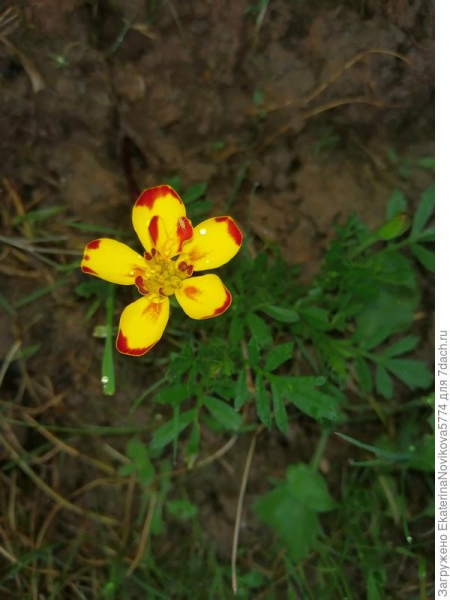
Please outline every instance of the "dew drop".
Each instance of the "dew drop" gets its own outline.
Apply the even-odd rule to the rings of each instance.
[[[108,375],[107,377],[106,375],[101,378],[101,382],[104,386],[105,385],[110,382],[109,381]]]
[[[406,541],[410,544],[412,543],[413,539],[411,536],[407,536],[406,539]]]

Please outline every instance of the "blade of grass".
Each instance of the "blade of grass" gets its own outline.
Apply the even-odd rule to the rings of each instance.
[[[114,304],[114,286],[110,284],[106,304],[106,326],[107,334],[105,340],[105,344],[102,361],[102,376],[101,380],[103,385],[103,393],[106,395],[113,395],[115,392],[115,377],[113,357],[113,351],[112,334],[113,326]]]

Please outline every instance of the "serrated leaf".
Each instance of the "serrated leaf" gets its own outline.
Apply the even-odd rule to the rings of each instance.
[[[402,355],[415,349],[420,341],[418,337],[414,336],[407,336],[398,341],[393,344],[383,352],[383,356],[391,358],[397,356]]]
[[[423,362],[411,359],[393,359],[386,363],[387,369],[410,388],[414,389],[418,388],[423,389],[429,388],[433,381],[433,376],[432,374]]]
[[[272,343],[272,337],[269,326],[265,322],[265,321],[255,314],[250,312],[247,316],[247,324],[252,334],[257,342],[259,346],[264,347]]]
[[[265,387],[264,379],[259,372],[256,377],[255,388],[255,400],[257,413],[260,420],[267,428],[270,428],[271,423],[270,404],[270,399]]]
[[[265,370],[270,372],[276,369],[292,357],[293,342],[289,342],[273,348],[268,354],[266,361]]]
[[[202,401],[212,416],[222,425],[227,429],[238,430],[242,423],[242,417],[235,409],[225,402],[216,398],[208,396],[204,396]]]
[[[294,323],[299,321],[299,316],[295,310],[273,305],[259,309],[263,312],[277,321],[285,323]]]
[[[153,450],[158,450],[163,448],[167,445],[172,442],[174,438],[180,434],[196,417],[197,413],[197,409],[193,409],[181,414],[178,419],[171,419],[153,432],[152,440],[149,447]],[[177,423],[176,427],[174,426],[176,421]]]
[[[411,233],[411,237],[413,237],[420,232],[424,228],[428,221],[431,217],[434,211],[435,193],[435,188],[432,184],[423,194],[416,212],[414,216],[412,228]]]
[[[287,413],[283,398],[280,395],[277,386],[273,383],[271,387],[275,422],[279,430],[286,436],[288,432],[288,422]]]
[[[204,196],[205,193],[208,186],[207,182],[202,182],[193,185],[186,190],[183,194],[183,201],[186,205],[199,199]]]
[[[366,360],[363,357],[359,356],[356,359],[355,364],[361,389],[365,392],[369,394],[372,392],[373,385],[372,374]]]
[[[377,363],[375,374],[375,383],[377,392],[385,398],[387,399],[391,399],[393,394],[393,388],[391,379],[388,373],[385,368],[381,365]]]
[[[423,267],[430,271],[434,273],[435,271],[435,253],[422,246],[417,244],[411,245],[411,250],[414,255]]]
[[[390,220],[398,214],[403,213],[407,211],[407,202],[404,195],[402,191],[397,189],[393,192],[388,201],[386,215],[387,220]]]
[[[250,394],[248,388],[246,375],[245,370],[241,370],[238,377],[236,384],[235,397],[235,401],[234,405],[236,410],[240,410],[245,403],[249,400]]]

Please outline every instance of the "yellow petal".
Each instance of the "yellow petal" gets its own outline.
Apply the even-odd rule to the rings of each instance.
[[[107,281],[118,284],[129,285],[133,285],[137,275],[146,267],[146,263],[143,257],[123,243],[107,238],[102,238],[93,241],[86,245],[81,265],[82,271],[96,276]]]
[[[164,185],[145,190],[138,199],[133,209],[132,218],[134,228],[144,248],[148,251],[155,247],[168,257],[178,254],[181,249],[180,242],[180,236],[183,242],[192,236],[192,228],[186,217],[185,207],[180,197],[170,186]]]
[[[194,266],[194,270],[198,271],[217,268],[226,263],[233,258],[241,247],[243,235],[232,218],[227,216],[208,219],[194,228],[194,233],[192,239],[185,242],[182,249],[182,253],[179,260],[186,261]]]
[[[208,274],[202,276],[191,278],[184,280],[180,288],[175,292],[177,300],[187,315],[194,319],[205,319],[217,316],[225,312],[232,302],[232,297],[230,292],[224,285],[218,276],[213,274]]]
[[[117,350],[122,353],[133,356],[141,356],[150,350],[161,338],[168,321],[169,315],[169,300],[166,296],[162,302],[157,303],[151,302],[148,296],[144,296],[126,307],[121,316],[116,344]]]

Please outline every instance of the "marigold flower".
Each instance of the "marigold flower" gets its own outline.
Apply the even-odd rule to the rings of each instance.
[[[163,185],[145,190],[136,202],[132,212],[133,226],[145,250],[142,256],[121,242],[106,238],[97,239],[86,245],[81,265],[82,271],[110,282],[125,285],[135,285],[143,297],[126,307],[121,316],[116,344],[118,351],[126,355],[140,356],[149,351],[161,338],[169,318],[169,296],[174,294],[186,314],[193,319],[208,319],[222,314],[232,303],[231,294],[217,275],[209,274],[193,277],[196,272],[217,268],[231,260],[237,253],[242,243],[242,234],[232,217],[224,216],[207,219],[194,228],[186,215],[186,208],[178,194],[169,186]]]

